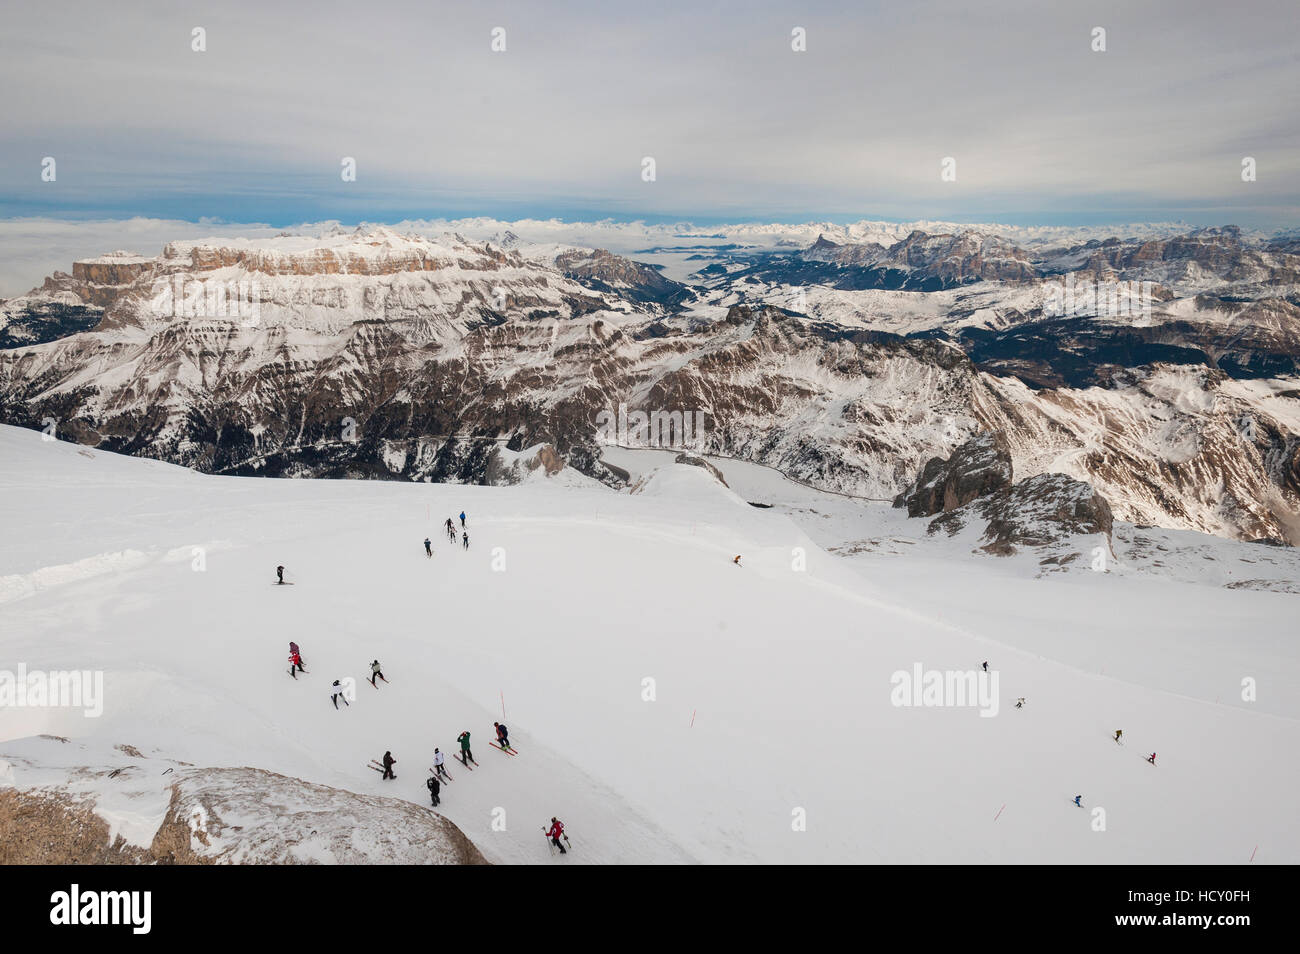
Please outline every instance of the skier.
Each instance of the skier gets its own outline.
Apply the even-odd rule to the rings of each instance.
[[[440,799],[439,795],[440,789],[440,783],[436,775],[430,777],[426,782],[426,786],[429,790],[431,795],[432,805],[436,808],[440,803]]]
[[[290,673],[296,681],[296,671],[305,671],[302,666],[301,656],[295,651],[291,651],[288,660],[290,664]]]
[[[461,761],[468,766],[467,759],[476,762],[473,757],[470,745],[470,733],[466,730],[461,733],[456,739],[460,744],[462,752]]]
[[[454,526],[451,518],[449,516],[445,522],[445,528],[450,539],[454,540]]]
[[[432,557],[431,542],[427,536],[424,541],[424,545],[426,550],[426,557]]]
[[[339,698],[342,698],[345,706],[349,705],[345,695],[344,687],[342,687],[339,680],[334,680],[330,690],[332,701],[337,711]]]
[[[459,514],[459,518],[462,529],[465,529],[466,515],[464,511]]]
[[[982,665],[983,671],[987,673],[988,671],[988,663],[986,660]]]
[[[392,770],[392,766],[394,765],[396,760],[392,757],[390,751],[386,751],[382,760],[384,771],[380,780],[395,779],[395,775]]]
[[[1081,807],[1081,795],[1076,795],[1074,799],[1074,804],[1079,807]]]
[[[1122,735],[1122,730],[1115,730],[1114,740],[1118,743],[1120,742]]]
[[[544,830],[554,846],[559,848],[561,854],[567,853],[565,847],[560,843],[560,838],[563,834],[563,824],[553,816],[551,820],[552,824],[550,830],[544,829]]]
[[[511,747],[508,738],[508,728],[502,724],[494,722],[494,727],[496,731],[497,741],[501,748],[508,751]]]
[[[278,584],[283,585],[285,582],[283,576],[285,567],[282,565],[276,567],[278,582]]]
[[[463,548],[467,550],[469,545],[467,531],[463,535]]]
[[[740,560],[742,556],[736,555],[733,560],[734,565],[741,566]]]
[[[445,754],[441,752],[438,748],[435,748],[434,763],[435,774],[440,777],[449,777],[445,769],[444,760],[445,762]]]
[[[1024,697],[1018,697],[1015,708],[1023,708],[1025,701]]]
[[[1154,766],[1156,764],[1155,759],[1156,761],[1156,754],[1154,751],[1146,760]]]
[[[376,678],[383,678],[386,683],[387,681],[383,675],[379,661],[377,659],[372,662],[370,667],[372,671],[372,675],[369,681],[377,688]]]

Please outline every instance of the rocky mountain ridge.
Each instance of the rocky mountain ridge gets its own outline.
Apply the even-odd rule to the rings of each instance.
[[[470,243],[454,235],[432,239],[383,229],[263,240],[171,243],[155,259],[118,253],[78,263],[21,299],[1,303],[0,419],[107,449],[161,458],[213,473],[463,481],[514,480],[567,467],[619,487],[622,478],[601,462],[601,414],[642,413],[656,426],[632,437],[676,447],[684,419],[705,421],[683,452],[728,455],[763,463],[820,487],[866,497],[894,498],[926,464],[984,432],[1001,432],[1019,479],[1055,472],[1092,484],[1124,520],[1249,539],[1300,540],[1300,307],[1288,300],[1289,247],[1257,247],[1231,231],[1031,253],[986,235],[930,236],[914,232],[880,253],[822,242],[687,286],[664,278],[658,269],[601,250]],[[1119,317],[1042,315],[1048,263],[1139,276],[1158,264],[1191,263],[1220,283],[1170,290],[1144,326]],[[832,285],[791,285],[775,273],[789,265],[860,273],[887,266],[916,280],[919,289],[849,293],[890,298],[826,298],[846,294]],[[907,318],[917,307],[934,310],[935,320]]]

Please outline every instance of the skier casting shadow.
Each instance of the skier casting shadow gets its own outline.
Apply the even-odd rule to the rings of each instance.
[[[345,695],[345,689],[341,685],[339,680],[335,680],[330,688],[331,698],[335,709],[337,710],[339,700],[341,697],[345,706],[349,705]]]

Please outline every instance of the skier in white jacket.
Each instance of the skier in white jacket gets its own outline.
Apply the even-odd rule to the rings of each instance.
[[[434,767],[436,775],[442,777],[449,777],[444,767],[445,757],[444,753],[441,753],[440,749],[435,748],[434,763]]]

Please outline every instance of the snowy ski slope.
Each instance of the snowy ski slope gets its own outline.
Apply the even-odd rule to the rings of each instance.
[[[472,731],[477,769],[452,763],[440,810],[497,863],[1011,863],[1297,863],[1300,835],[1292,804],[1300,745],[1298,597],[1116,573],[1029,580],[1014,563],[952,551],[834,556],[833,542],[901,531],[897,512],[786,486],[786,501],[754,471],[721,463],[732,491],[699,468],[651,461],[638,494],[540,480],[515,487],[223,478],[43,440],[38,433],[0,426],[0,669],[103,669],[104,715],[91,719],[69,709],[0,708],[0,745],[46,732],[206,765],[260,767],[325,785],[428,803],[423,784],[435,744],[451,754],[460,730]],[[913,668],[971,670],[987,659],[999,675],[999,709],[894,707],[890,675]],[[568,824],[575,852],[553,860],[540,829],[555,814]],[[331,679],[356,679],[355,704],[335,712],[326,691]],[[450,544],[439,526],[465,509],[471,549]],[[508,723],[519,757],[488,747],[493,719]],[[365,764],[390,749],[397,759],[397,782],[383,782]],[[300,643],[309,674],[290,679],[285,659],[290,638]],[[391,682],[375,690],[361,680],[376,657]],[[1258,702],[1238,698],[1244,677],[1258,680]],[[295,586],[273,586],[278,563]]]

